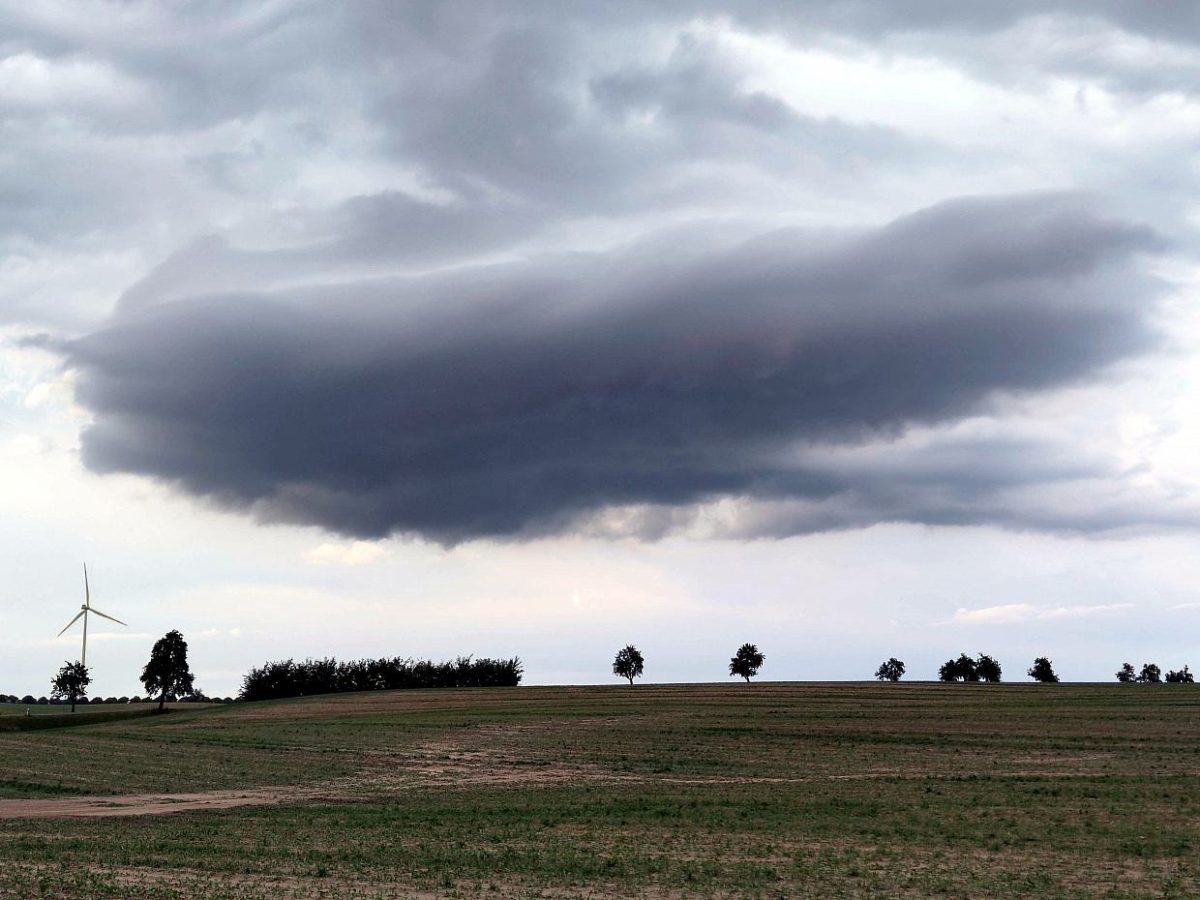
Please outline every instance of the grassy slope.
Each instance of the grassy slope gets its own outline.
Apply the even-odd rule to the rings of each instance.
[[[205,789],[270,784],[333,784],[330,796],[277,806],[127,819],[0,822],[0,895],[33,896],[289,896],[388,895],[389,885],[471,897],[481,892],[525,896],[542,887],[570,895],[598,885],[605,893],[767,896],[953,895],[958,896],[1195,896],[1200,894],[1200,688],[1183,685],[731,685],[378,693],[175,712],[170,716],[0,737],[0,796]]]

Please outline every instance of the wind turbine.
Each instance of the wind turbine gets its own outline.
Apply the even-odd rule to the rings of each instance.
[[[78,619],[83,618],[82,654],[81,663],[86,669],[86,656],[88,625],[88,615],[93,614],[123,625],[127,624],[90,606],[90,590],[85,562],[84,567],[85,589],[85,603],[81,605],[80,612],[60,631],[58,636],[63,635]]]

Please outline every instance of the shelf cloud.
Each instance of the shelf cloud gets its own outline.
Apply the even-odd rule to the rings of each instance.
[[[480,537],[528,537],[567,530],[604,508],[634,504],[680,507],[724,497],[825,501],[847,494],[863,476],[831,457],[814,466],[801,451],[820,446],[854,447],[918,424],[947,422],[980,413],[997,392],[1032,392],[1093,378],[1111,364],[1156,346],[1151,317],[1158,288],[1140,262],[1162,242],[1151,230],[1104,216],[1085,196],[1036,194],[950,200],[879,227],[836,232],[777,230],[727,245],[658,237],[597,253],[554,254],[420,275],[191,296],[129,309],[68,348],[79,400],[95,417],[83,436],[83,459],[94,471],[144,474],[267,520],[312,524],[355,538],[411,533],[448,544]],[[938,513],[918,502],[875,511],[890,520],[933,521]],[[992,460],[980,453],[969,472],[947,469],[947,478],[984,481]]]

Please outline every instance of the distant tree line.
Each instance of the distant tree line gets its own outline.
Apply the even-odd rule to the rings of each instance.
[[[476,659],[466,656],[442,663],[396,657],[340,662],[333,658],[272,661],[251,670],[244,678],[238,699],[250,701],[343,692],[424,688],[464,688],[518,686],[521,680],[523,667],[519,659]]]
[[[955,659],[947,660],[939,669],[939,680],[945,682],[986,682],[997,683],[1001,681],[1002,669],[998,661],[983,652],[975,659],[964,653]],[[1161,682],[1194,684],[1194,678],[1187,665],[1177,671],[1168,671],[1164,678],[1158,665],[1151,663],[1144,664],[1139,672],[1127,661],[1116,673],[1118,682],[1161,683]],[[1026,674],[1037,682],[1056,683],[1060,680],[1049,657],[1037,657]],[[875,673],[875,678],[881,681],[898,682],[905,673],[905,664],[894,656],[880,664]]]
[[[69,699],[43,696],[37,697],[30,695],[0,694],[0,704],[8,704],[32,706],[39,705],[69,705]],[[84,696],[77,698],[77,705],[102,705],[107,704],[120,705],[158,702],[158,698],[135,695],[88,698]],[[199,702],[217,704],[227,704],[235,702],[233,697],[210,697],[198,692],[190,696],[180,697],[168,694],[165,702]]]

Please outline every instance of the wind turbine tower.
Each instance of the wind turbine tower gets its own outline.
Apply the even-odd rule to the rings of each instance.
[[[90,588],[88,582],[87,568],[85,562],[84,567],[85,591],[85,603],[81,606],[80,610],[72,620],[59,632],[59,637],[63,634],[77,621],[82,617],[83,621],[82,650],[81,664],[86,668],[86,656],[89,614],[96,615],[122,625],[127,624],[90,606]]]

